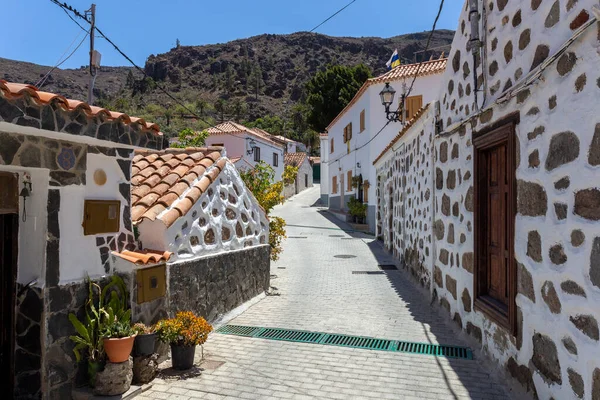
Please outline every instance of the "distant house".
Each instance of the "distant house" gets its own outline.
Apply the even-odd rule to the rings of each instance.
[[[286,138],[283,136],[279,135],[277,136],[273,136],[277,139],[282,142],[286,144],[286,152],[288,153],[305,152],[307,151],[306,147],[303,143],[292,140],[293,139]]]
[[[207,129],[209,135],[205,142],[207,146],[218,147],[225,147],[228,157],[236,160],[235,165],[239,168],[253,168],[260,160],[271,166],[275,171],[275,181],[281,180],[284,168],[283,158],[287,144],[266,132],[266,131],[255,128],[248,128],[240,124],[229,121]]]
[[[321,198],[333,212],[346,211],[349,199],[354,197],[368,204],[367,222],[371,231],[375,231],[376,220],[375,171],[371,163],[397,133],[397,127],[388,123],[380,98],[380,93],[387,83],[395,87],[397,94],[391,109],[398,109],[401,95],[408,95],[405,102],[405,121],[410,121],[422,106],[436,99],[443,73],[446,69],[447,59],[437,59],[421,64],[412,64],[402,65],[380,76],[367,80],[349,103],[328,126],[326,136],[321,135]]]
[[[305,153],[286,153],[284,157],[284,162],[285,166],[291,166],[298,167],[298,172],[294,183],[290,185],[285,186],[284,193],[285,199],[299,193],[309,187],[313,187],[313,175],[312,164],[307,154]]]

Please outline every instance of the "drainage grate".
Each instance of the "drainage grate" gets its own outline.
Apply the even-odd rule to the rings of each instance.
[[[336,238],[342,238],[345,236],[343,235],[329,235],[329,237]]]
[[[294,239],[305,239],[308,237],[306,236],[287,236],[287,238]]]
[[[357,257],[354,255],[349,255],[343,254],[341,255],[335,255],[334,258],[348,259],[355,258]]]
[[[450,358],[455,358],[473,360],[472,350],[466,347],[399,341],[359,336],[355,336],[340,334],[332,334],[317,332],[276,328],[270,328],[230,325],[226,325],[216,330],[217,333],[273,340],[318,344],[364,349],[419,354]],[[377,271],[364,271],[367,272],[379,272]]]
[[[215,331],[224,334],[229,334],[233,335],[251,337],[255,334],[261,330],[261,328],[255,327],[246,326],[228,325],[224,325]]]
[[[286,269],[286,267],[277,267],[277,269]]]
[[[377,266],[380,268],[378,269],[385,270],[397,270],[397,267],[393,264],[381,264]]]
[[[385,272],[383,271],[352,271],[352,274],[359,275],[385,275]]]

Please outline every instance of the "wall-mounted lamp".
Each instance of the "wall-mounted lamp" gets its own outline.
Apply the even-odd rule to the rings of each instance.
[[[247,149],[247,155],[249,155],[253,154],[254,150],[257,146],[255,141],[252,139],[250,139],[248,143],[248,144],[250,148],[251,149]]]
[[[358,167],[360,170],[361,166],[360,162],[357,162],[356,167],[357,165],[357,169]]]
[[[387,119],[392,122],[398,122],[402,120],[401,115],[402,110],[394,111],[390,111],[390,107],[393,103],[396,91],[391,87],[389,83],[386,83],[385,86],[380,93],[381,102],[385,109]],[[404,99],[404,93],[402,96],[402,102]]]
[[[23,175],[23,177],[22,181],[23,187],[20,192],[19,196],[24,198],[23,199],[23,204],[22,221],[25,222],[27,218],[26,207],[26,199],[31,196],[32,190],[32,188],[31,177],[29,173],[25,172]]]

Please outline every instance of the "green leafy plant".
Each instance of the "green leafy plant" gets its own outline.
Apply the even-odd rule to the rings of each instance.
[[[362,182],[362,177],[360,176],[353,176],[351,182],[352,187],[354,188],[358,188]]]
[[[131,311],[128,306],[129,301],[127,288],[121,277],[113,275],[109,283],[103,288],[88,279],[88,298],[85,305],[85,317],[81,322],[74,313],[70,313],[68,317],[78,334],[69,337],[75,344],[73,351],[78,362],[82,359],[81,351],[87,351],[87,358],[90,363],[100,362],[104,359],[103,336],[116,322],[122,323],[126,322],[130,326]]]
[[[347,203],[350,214],[358,219],[363,219],[366,217],[367,205],[362,203],[358,200],[355,198],[351,198],[348,203]]]
[[[208,132],[206,130],[199,132],[197,132],[190,128],[185,128],[179,133],[177,142],[172,143],[170,147],[175,148],[201,147],[205,145],[205,141],[208,136]]]

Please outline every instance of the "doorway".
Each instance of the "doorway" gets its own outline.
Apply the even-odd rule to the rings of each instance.
[[[15,319],[18,242],[18,182],[15,174],[0,173],[0,187],[4,188],[0,196],[0,315],[1,322],[0,333],[0,375],[7,379],[8,398],[13,398],[14,386],[14,347],[15,339],[14,335]]]
[[[344,175],[345,174],[341,174],[340,177],[340,210],[342,210],[346,207],[345,206],[344,200],[345,194]]]

